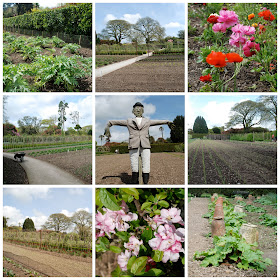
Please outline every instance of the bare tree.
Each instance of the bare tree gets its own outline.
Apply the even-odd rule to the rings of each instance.
[[[103,135],[99,135],[99,137],[101,140],[101,147],[102,145],[102,141],[105,136]]]
[[[84,210],[80,210],[76,212],[75,212],[71,219],[72,221],[76,226],[76,230],[80,236],[82,240],[83,240],[91,234],[92,222],[92,214]]]
[[[161,127],[159,127],[159,131],[160,130],[162,134],[162,139],[163,137],[163,133],[164,129],[161,125]]]
[[[113,37],[118,44],[122,42],[121,41],[129,36],[129,32],[131,27],[131,24],[128,22],[124,20],[111,20],[107,22],[105,32],[104,30],[105,35],[107,33],[111,37]]]
[[[50,229],[52,229],[58,232],[65,231],[70,227],[71,223],[71,219],[65,215],[61,213],[58,213],[50,215],[48,219],[44,225],[43,228]]]
[[[259,97],[258,101],[263,104],[263,107],[261,109],[263,113],[263,117],[265,121],[269,122],[273,122],[275,123],[275,127],[277,130],[277,96],[275,95],[263,95]]]

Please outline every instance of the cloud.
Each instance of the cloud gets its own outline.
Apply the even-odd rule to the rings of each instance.
[[[78,208],[73,212],[71,212],[65,209],[64,209],[59,213],[61,213],[68,217],[72,217],[74,214],[74,213],[79,211],[84,210],[90,213],[91,213],[91,210],[88,208]]]
[[[69,190],[68,188],[68,193],[71,195],[77,196],[78,195],[83,195],[85,193],[83,189],[81,188],[70,188]]]
[[[183,28],[184,30],[185,26],[184,25],[179,23],[180,22],[171,22],[169,23],[164,25],[165,28]]]
[[[138,13],[136,14],[124,14],[122,18],[121,19],[125,20],[132,24],[135,24],[141,17],[142,16]]]
[[[135,24],[141,17],[142,16],[138,13],[134,14],[124,14],[122,17],[118,18],[112,14],[107,14],[104,19],[105,24],[106,23],[111,20],[114,20],[119,19],[127,21],[132,24]]]
[[[67,120],[65,123],[65,128],[73,127],[73,125],[69,115],[71,111],[79,111],[80,115],[80,125],[83,126],[92,124],[92,96],[73,96],[47,95],[28,95],[21,95],[19,96],[9,96],[7,102],[6,109],[9,122],[17,126],[18,120],[25,116],[29,116],[33,117],[35,116],[39,119],[47,119],[54,115],[58,117],[58,105],[61,100],[65,100],[68,104],[69,108],[66,108],[66,116]]]
[[[31,203],[33,199],[43,199],[47,198],[50,191],[50,190],[51,189],[42,187],[40,188],[6,188],[4,189],[4,193],[5,195],[9,195],[13,197],[21,203]]]
[[[146,96],[113,96],[96,96],[95,101],[96,122],[95,125],[96,136],[96,140],[100,143],[99,135],[104,134],[104,129],[109,120],[121,119],[126,120],[129,118],[134,117],[132,113],[133,105],[137,102],[141,102],[144,106],[144,117],[150,118],[156,111],[156,106],[153,104],[145,102]],[[129,137],[128,134],[127,128],[115,126],[115,127],[111,129],[111,142],[118,142],[127,141]]]
[[[104,22],[107,23],[108,21],[118,19],[112,14],[107,14],[104,19]]]
[[[19,222],[22,224],[24,221],[24,216],[19,209],[16,208],[11,206],[4,206],[3,209],[3,216],[8,218],[8,225],[11,226],[11,225],[18,226]]]

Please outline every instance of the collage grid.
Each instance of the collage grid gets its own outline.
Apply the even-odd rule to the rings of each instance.
[[[1,31],[5,41],[1,44],[4,69],[0,75],[4,82],[2,90],[4,96],[0,112],[2,123],[6,125],[1,133],[3,157],[1,176],[2,188],[0,197],[3,221],[0,237],[3,277],[85,277],[89,279],[97,277],[126,276],[171,278],[216,277],[275,277],[277,273],[277,143],[277,112],[273,121],[265,113],[265,106],[277,101],[277,39],[273,46],[274,56],[267,59],[269,78],[255,80],[254,76],[260,77],[263,57],[259,56],[255,67],[240,67],[249,59],[244,50],[242,63],[230,59],[240,59],[227,53],[241,53],[241,41],[229,46],[225,39],[241,40],[241,34],[231,37],[230,28],[223,21],[211,22],[202,16],[217,13],[216,17],[222,18],[220,11],[230,11],[233,2],[238,4],[235,10],[240,17],[236,24],[252,25],[250,19],[244,17],[248,10],[242,1],[177,1],[173,3],[169,1],[90,1],[86,0],[78,2],[92,5],[92,35],[80,24],[75,25],[77,36],[65,36],[57,30],[44,36],[43,28],[31,33],[24,27],[20,32],[25,39],[19,40],[13,36],[16,26],[13,22]],[[250,102],[252,113],[251,125],[257,114],[264,119],[252,126],[267,130],[243,130],[239,120],[233,118],[234,107],[244,102]],[[47,68],[49,72],[68,65],[74,72],[67,72],[76,81],[64,79],[64,74],[50,82],[39,77]],[[273,36],[265,39],[268,43],[274,41],[278,32],[271,13],[260,18],[259,26],[268,15],[267,25],[255,27],[257,38],[265,28]],[[241,238],[239,231],[242,224],[258,224],[258,231],[250,242]],[[113,44],[119,39],[110,34],[113,23],[121,24],[131,32],[118,40],[123,44]],[[150,18],[157,29],[153,38],[145,37],[140,29]],[[228,252],[199,255],[198,251],[223,248],[226,242]],[[216,217],[219,202],[214,192],[223,196],[221,219]],[[86,6],[69,12],[80,14],[89,21]],[[66,9],[66,1],[48,2],[51,9],[61,2],[61,10]],[[225,232],[214,234],[212,220],[223,224],[217,229]],[[248,215],[236,213],[236,206],[244,208]],[[271,6],[278,1],[270,1],[268,8],[277,15],[277,10]],[[257,52],[258,37],[253,47],[249,51]],[[4,26],[5,3],[0,18]],[[255,4],[254,13],[266,5]],[[248,29],[244,37],[247,41],[253,29]],[[257,241],[260,251],[249,245]],[[53,20],[58,24],[60,15],[58,11]],[[140,144],[142,155],[139,162],[138,153]],[[34,133],[39,137],[21,137]],[[215,23],[221,29],[213,32]],[[21,65],[13,70],[10,64]],[[59,135],[66,131],[64,141]],[[243,260],[238,253],[249,256]],[[60,28],[72,28],[63,23]],[[16,41],[9,50],[8,44]],[[48,4],[40,2],[41,8]],[[32,52],[24,46],[33,47]],[[93,48],[89,49],[90,38]],[[92,151],[92,137],[95,145]],[[132,185],[142,184],[141,188]],[[30,36],[38,41],[29,40]]]

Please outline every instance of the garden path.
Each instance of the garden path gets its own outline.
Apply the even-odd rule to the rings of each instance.
[[[28,178],[29,184],[38,185],[81,185],[85,184],[85,183],[69,173],[49,163],[36,159],[29,157],[24,157],[24,161],[20,163],[25,170]],[[7,153],[3,153],[3,156],[9,158],[13,159],[14,154]]]

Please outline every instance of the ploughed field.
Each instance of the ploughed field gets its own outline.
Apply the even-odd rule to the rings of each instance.
[[[189,144],[188,155],[188,168],[189,184],[277,184],[277,144],[261,142],[257,143],[224,141],[218,140],[195,140]]]
[[[185,88],[184,75],[185,71],[184,60],[184,55],[178,54],[154,55],[108,74],[102,77],[96,78],[96,91],[99,92],[184,92]]]

